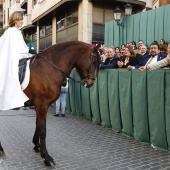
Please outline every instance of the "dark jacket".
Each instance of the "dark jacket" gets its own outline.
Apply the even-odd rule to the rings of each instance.
[[[138,68],[142,66],[145,66],[148,61],[149,60],[151,56],[149,54],[145,56],[144,56],[140,63],[137,65],[135,65],[135,68]],[[163,54],[159,53],[157,57],[157,61],[159,61],[167,57],[167,54]]]
[[[137,58],[135,57],[130,57],[129,60],[129,62],[125,65],[122,66],[122,68],[127,68],[129,65],[134,66],[138,64],[139,63]],[[125,58],[121,61],[123,61],[124,64]]]
[[[120,58],[116,55],[114,55],[114,57],[112,59],[106,58],[105,62],[102,64],[101,63],[100,69],[107,69],[118,68],[117,61],[120,61]]]
[[[148,51],[146,53],[142,55],[143,54],[137,54],[136,56],[139,62],[140,63],[143,59],[143,57],[149,54]]]

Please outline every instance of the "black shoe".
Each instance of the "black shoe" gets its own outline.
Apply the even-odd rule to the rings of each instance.
[[[18,108],[14,108],[11,110],[20,110],[20,107],[16,107]]]
[[[65,117],[65,114],[62,114],[62,117]]]
[[[27,110],[27,108],[25,107],[23,107],[23,110]]]
[[[59,114],[55,114],[52,116],[59,117]]]

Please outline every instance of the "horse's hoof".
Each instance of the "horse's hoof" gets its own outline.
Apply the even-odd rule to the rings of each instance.
[[[40,153],[40,148],[36,147],[33,148],[36,153]]]
[[[56,165],[54,161],[52,160],[50,161],[44,160],[45,165],[48,166],[53,166],[54,167]]]

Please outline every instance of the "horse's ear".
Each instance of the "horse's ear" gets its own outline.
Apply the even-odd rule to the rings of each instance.
[[[101,44],[99,44],[94,47],[92,47],[92,49],[94,52],[98,52],[100,47],[101,47]]]

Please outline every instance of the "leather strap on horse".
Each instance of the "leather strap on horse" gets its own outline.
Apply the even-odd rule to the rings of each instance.
[[[38,55],[36,56],[41,58],[54,67],[60,71],[65,75],[66,75],[66,77],[70,79],[76,83],[80,83],[81,85],[81,81],[77,81],[71,77],[66,73],[62,70],[60,70],[62,69],[52,63],[42,56],[41,56],[37,54]]]

